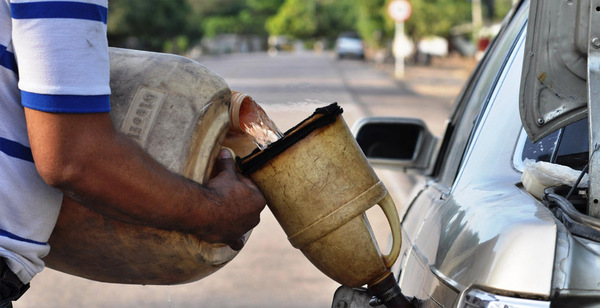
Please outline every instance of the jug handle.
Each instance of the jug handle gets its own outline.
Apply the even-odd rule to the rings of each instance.
[[[399,255],[402,242],[401,228],[400,223],[399,216],[394,202],[389,193],[386,193],[386,196],[378,203],[385,215],[390,225],[391,230],[393,239],[392,247],[389,254],[383,256],[383,262],[387,268],[391,268],[397,259]]]

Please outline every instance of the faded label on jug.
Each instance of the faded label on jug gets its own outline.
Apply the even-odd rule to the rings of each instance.
[[[155,121],[161,106],[166,96],[166,93],[158,90],[144,87],[140,87],[134,97],[132,101],[122,126],[121,131],[129,137],[136,141],[140,146],[145,147],[149,133]]]

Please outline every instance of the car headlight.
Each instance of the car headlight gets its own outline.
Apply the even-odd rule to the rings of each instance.
[[[550,302],[510,297],[493,294],[477,289],[471,289],[464,293],[465,294],[461,300],[459,307],[464,308],[516,308],[550,308]]]

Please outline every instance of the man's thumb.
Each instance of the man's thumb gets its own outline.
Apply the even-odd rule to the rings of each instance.
[[[219,171],[226,170],[228,169],[231,170],[235,169],[234,158],[234,154],[232,150],[228,148],[222,148],[219,153],[217,159],[217,167]]]

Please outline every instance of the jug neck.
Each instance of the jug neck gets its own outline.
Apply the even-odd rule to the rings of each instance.
[[[243,104],[250,104],[254,101],[249,95],[239,92],[231,90],[231,94],[232,92],[230,107],[230,123],[232,130],[239,131],[243,131],[240,123],[240,110]]]

